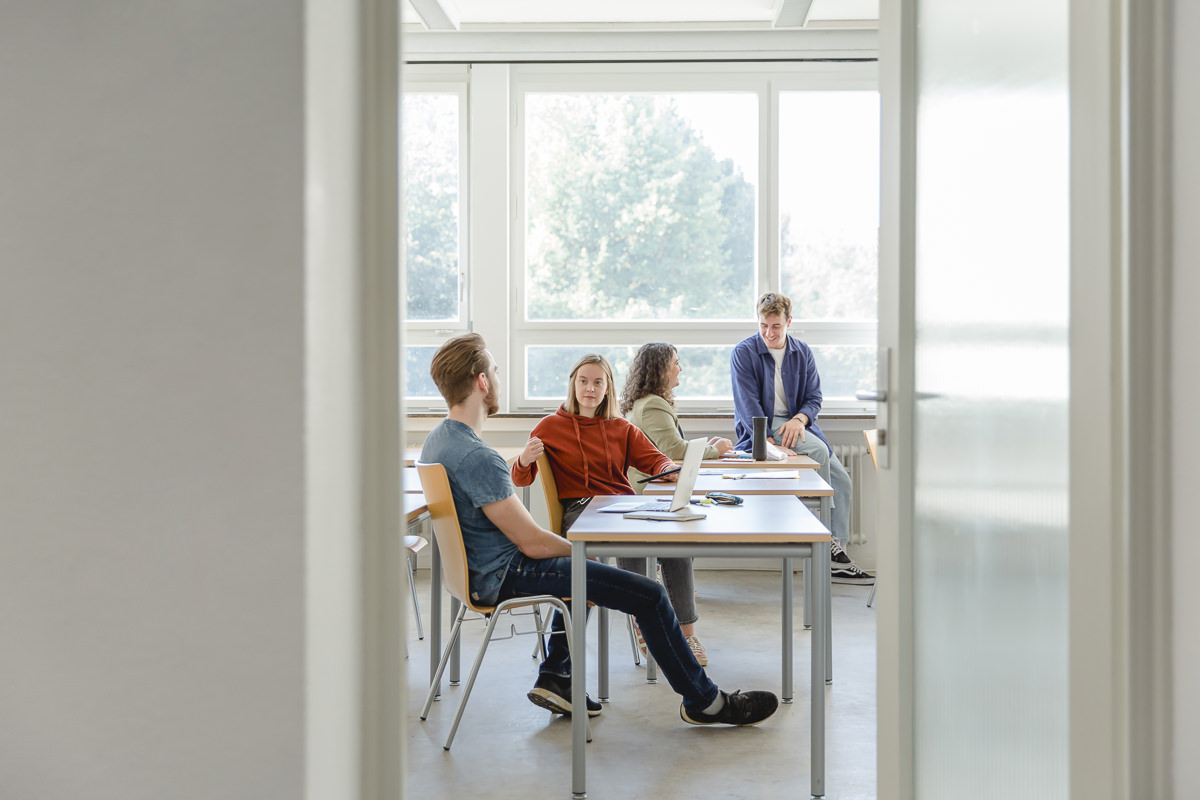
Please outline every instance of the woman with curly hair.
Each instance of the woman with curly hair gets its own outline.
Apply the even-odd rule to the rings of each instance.
[[[628,374],[620,397],[619,410],[633,425],[644,433],[659,451],[677,461],[682,461],[687,445],[674,406],[673,390],[680,384],[679,377],[682,371],[677,349],[669,343],[647,343],[639,349]],[[681,628],[701,665],[707,665],[707,655],[694,630],[698,616],[695,603],[693,560],[689,558],[665,558],[660,560],[664,582],[681,624]],[[728,438],[712,437],[705,451],[704,458],[718,458],[733,449],[732,442]],[[619,558],[618,564],[622,569],[645,573],[645,559]],[[647,475],[631,467],[629,476],[631,485],[641,487],[639,481]]]

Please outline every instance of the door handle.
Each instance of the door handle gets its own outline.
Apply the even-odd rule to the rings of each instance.
[[[890,383],[890,348],[879,348],[877,352],[877,377],[875,389],[855,391],[855,396],[858,400],[877,403],[875,414],[878,437],[875,456],[878,469],[884,470],[889,467],[889,449],[888,390]]]

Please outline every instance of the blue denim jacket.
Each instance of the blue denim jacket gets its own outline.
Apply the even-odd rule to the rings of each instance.
[[[775,362],[766,344],[758,334],[745,339],[735,346],[731,358],[732,387],[734,396],[736,449],[749,450],[752,444],[753,416],[765,416],[768,420],[768,427],[772,432],[787,419],[774,420],[775,397],[774,380]],[[814,433],[828,446],[829,442],[817,424],[823,398],[820,386],[820,379],[812,352],[808,345],[789,334],[786,338],[786,350],[781,369],[790,418],[800,413],[806,414],[810,421],[809,430]]]
[[[483,605],[495,605],[498,593],[511,563],[520,555],[517,546],[482,512],[482,506],[505,499],[515,492],[507,465],[502,457],[479,438],[469,425],[445,418],[428,434],[421,452],[421,461],[441,463],[446,469],[465,545],[472,599]]]

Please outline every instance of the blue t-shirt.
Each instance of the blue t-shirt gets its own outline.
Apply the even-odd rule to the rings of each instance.
[[[472,599],[483,605],[495,605],[500,588],[510,564],[519,553],[519,548],[482,512],[482,506],[508,498],[514,491],[508,466],[500,455],[481,440],[469,425],[445,418],[428,434],[421,452],[421,462],[441,463],[447,472],[466,551]]]

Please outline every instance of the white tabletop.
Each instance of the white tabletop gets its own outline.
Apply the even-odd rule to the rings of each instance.
[[[406,522],[410,524],[417,520],[423,514],[427,511],[427,505],[423,494],[405,493],[402,497],[403,503],[402,507],[405,517]]]
[[[627,519],[618,513],[603,513],[600,509],[617,502],[629,502],[629,496],[595,497],[568,532],[567,537],[570,541],[649,542],[763,543],[827,541],[830,533],[812,513],[801,513],[794,496],[762,495],[741,506],[691,506],[687,511],[706,514],[705,519],[685,522]]]
[[[820,464],[809,456],[796,454],[777,461],[757,461],[750,459],[736,459],[732,458],[712,459],[707,459],[701,462],[701,468],[758,469],[817,469]]]
[[[801,497],[833,496],[833,489],[815,470],[799,469],[796,477],[782,478],[730,478],[723,475],[700,474],[694,488],[694,494],[702,495],[714,491],[718,491],[736,495],[783,494]],[[675,484],[667,482],[651,482],[646,485],[644,495],[661,495],[674,493]],[[732,470],[725,474],[736,476],[744,471]]]
[[[402,491],[406,494],[422,494],[423,491],[416,468],[411,466],[402,467]]]

